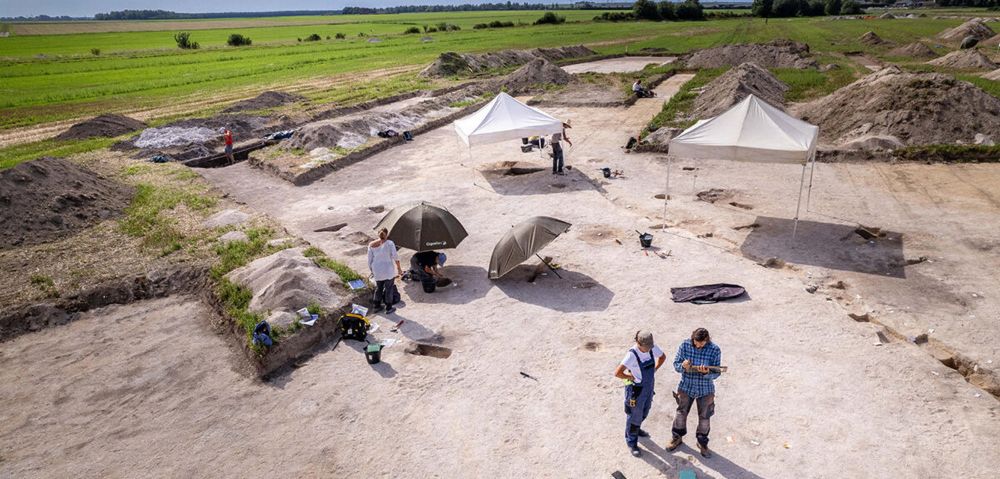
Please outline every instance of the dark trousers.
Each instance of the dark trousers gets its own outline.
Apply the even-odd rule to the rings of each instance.
[[[387,309],[392,306],[395,293],[395,288],[394,279],[389,279],[387,280],[376,281],[376,288],[373,296],[372,305],[373,307],[377,308],[384,304]]]
[[[561,172],[563,171],[564,163],[563,150],[559,144],[553,144],[553,173]]]
[[[679,391],[673,394],[678,405],[677,411],[672,428],[672,432],[675,437],[685,436],[687,429],[686,425],[688,415],[693,403],[697,403],[698,415],[698,425],[696,431],[696,436],[698,443],[704,446],[708,445],[709,440],[708,436],[710,431],[710,418],[714,413],[715,406],[713,393],[699,398],[693,398],[683,391]]]

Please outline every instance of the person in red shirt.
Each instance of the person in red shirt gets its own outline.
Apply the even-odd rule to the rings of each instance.
[[[233,135],[231,131],[227,128],[223,128],[223,137],[225,141],[225,153],[228,159],[230,165],[235,163],[233,152]]]

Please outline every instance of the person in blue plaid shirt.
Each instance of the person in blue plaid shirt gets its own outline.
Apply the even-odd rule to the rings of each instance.
[[[698,425],[696,431],[696,437],[701,455],[707,458],[712,456],[708,447],[710,427],[710,419],[715,409],[715,395],[714,380],[720,376],[719,372],[712,371],[708,366],[721,366],[721,349],[712,342],[708,330],[699,327],[692,334],[690,339],[683,342],[678,349],[673,364],[674,370],[681,374],[681,380],[677,391],[674,395],[678,406],[672,429],[672,439],[666,448],[669,452],[675,450],[682,442],[682,438],[687,432],[687,417],[693,403],[697,403],[698,413]]]

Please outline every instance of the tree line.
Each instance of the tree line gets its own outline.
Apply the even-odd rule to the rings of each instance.
[[[340,13],[339,11],[308,11],[302,10],[262,12],[231,12],[209,13],[181,13],[163,10],[124,10],[94,14],[94,20],[153,20],[186,19],[231,18],[250,18],[284,16],[325,15],[334,15]]]
[[[751,7],[752,16],[768,18],[773,18],[803,16],[844,15],[852,15],[864,13],[859,3],[855,0],[754,0]]]
[[[353,14],[384,14],[407,13],[424,13],[443,12],[466,11],[493,11],[516,10],[540,10],[553,9],[552,5],[541,4],[515,3],[509,2],[503,3],[465,4],[457,5],[409,5],[390,7],[375,8],[369,7],[355,7],[349,6],[343,8],[342,13],[346,15]]]

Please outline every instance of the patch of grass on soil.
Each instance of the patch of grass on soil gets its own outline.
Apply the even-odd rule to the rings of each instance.
[[[184,234],[176,225],[177,221],[166,213],[182,205],[194,211],[204,210],[215,205],[216,201],[215,197],[194,193],[183,188],[168,186],[157,186],[150,183],[141,183],[136,186],[136,194],[132,202],[125,211],[125,216],[119,220],[120,229],[128,235],[140,238],[144,247],[176,251],[178,245],[186,239]]]
[[[672,127],[685,128],[695,123],[693,119],[682,118],[682,114],[690,111],[698,94],[692,90],[700,88],[728,70],[728,68],[701,69],[693,78],[680,87],[678,92],[666,103],[661,111],[650,122],[647,127],[647,131],[654,131],[662,127]]]
[[[219,278],[216,282],[215,293],[221,302],[227,315],[239,324],[246,332],[247,342],[256,352],[261,353],[262,349],[252,345],[252,332],[257,323],[264,319],[262,315],[258,313],[253,313],[248,310],[248,307],[253,295],[249,289],[225,278]]]
[[[215,251],[219,259],[217,263],[211,268],[211,278],[221,280],[227,273],[248,263],[258,258],[282,249],[282,247],[270,247],[266,244],[273,234],[272,230],[268,228],[252,228],[246,231],[249,241],[233,241],[215,246]]]
[[[12,167],[20,163],[47,156],[56,157],[64,157],[72,155],[106,148],[117,142],[119,138],[95,138],[84,140],[73,140],[63,141],[52,139],[16,145],[0,149],[0,170]]]
[[[361,275],[346,265],[328,257],[323,251],[315,247],[310,247],[303,252],[303,255],[311,259],[319,266],[335,272],[346,285],[348,282],[356,279],[364,279]]]
[[[56,298],[61,296],[55,286],[53,279],[49,276],[35,274],[30,277],[30,283],[38,288],[49,298]]]
[[[845,62],[829,62],[839,65],[839,68],[835,68],[823,73],[813,69],[803,69],[785,68],[773,69],[772,73],[780,80],[789,85],[790,89],[785,94],[786,101],[795,102],[811,100],[827,95],[840,88],[847,85],[856,80],[856,71],[853,66]]]

